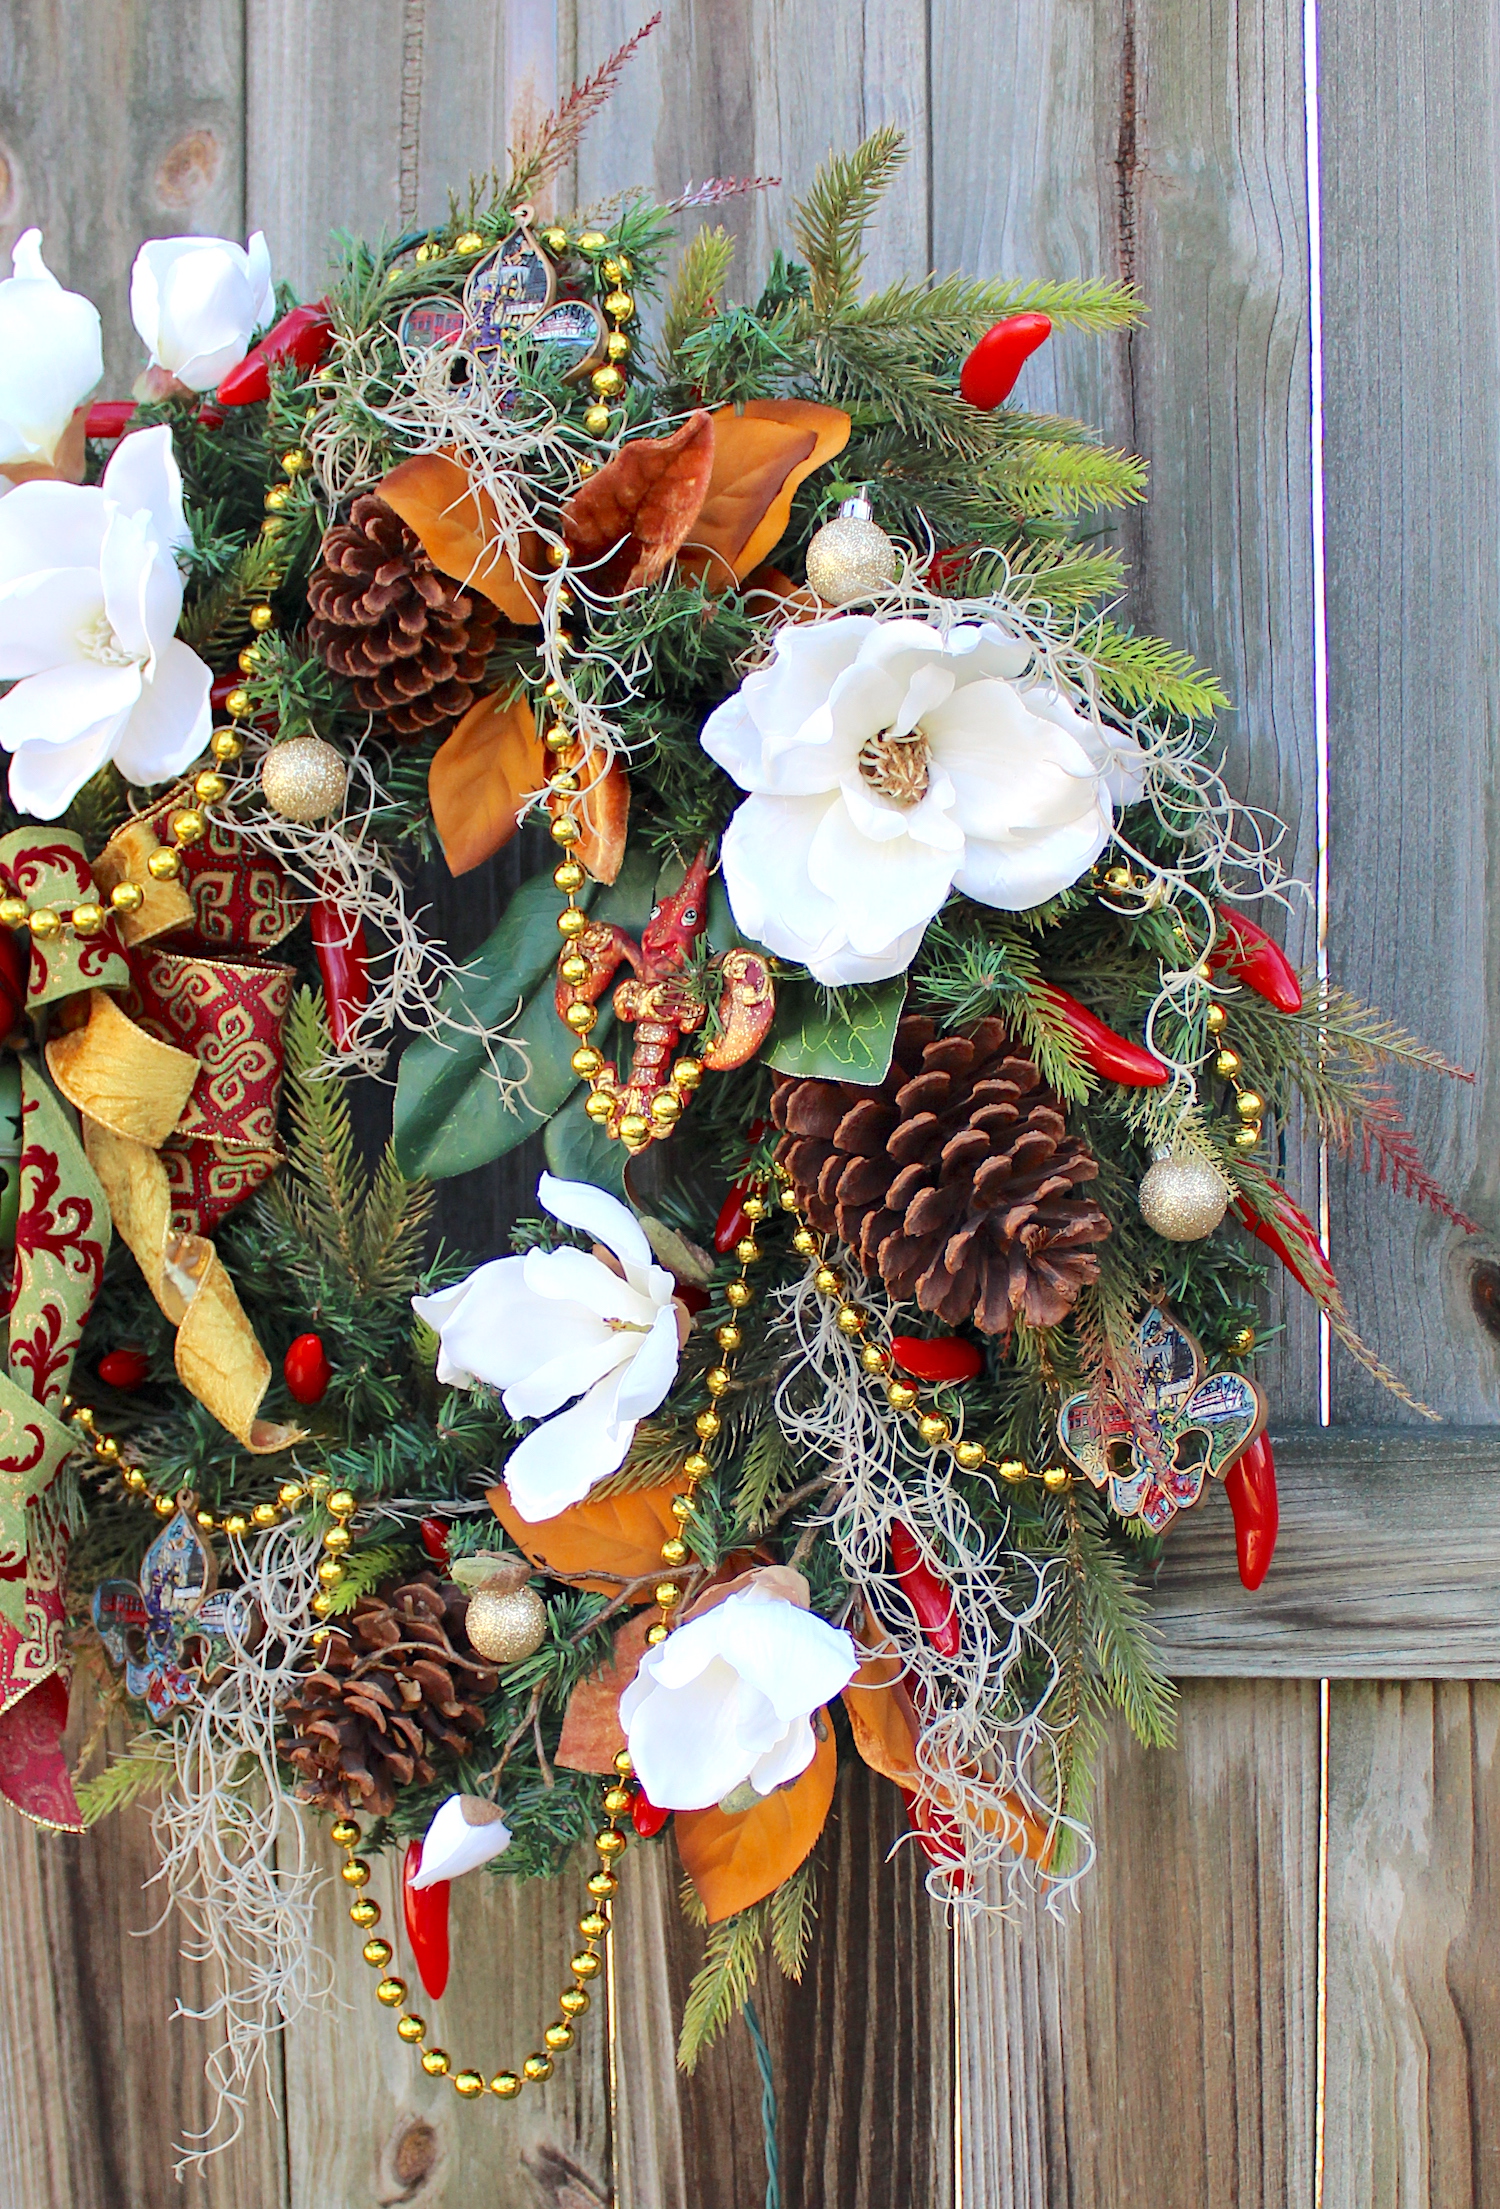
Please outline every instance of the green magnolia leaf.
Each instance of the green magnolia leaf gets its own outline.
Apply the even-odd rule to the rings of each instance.
[[[553,968],[560,944],[555,921],[564,901],[547,874],[522,885],[495,931],[442,996],[443,1009],[466,1018],[476,1031],[418,1037],[408,1047],[400,1063],[394,1117],[396,1159],[408,1177],[446,1178],[494,1161],[541,1128],[560,1110],[578,1083],[570,1063],[577,1040],[555,1015]],[[595,918],[616,923],[637,936],[650,914],[655,869],[649,857],[628,855],[618,881],[606,891],[589,884],[579,898]],[[606,998],[592,1039],[603,1049],[614,1020]]]
[[[886,981],[831,991],[810,980],[777,984],[777,1011],[768,1043],[767,1062],[776,1072],[877,1086],[889,1071],[898,1023],[906,996],[907,980],[903,974]]]
[[[582,1094],[574,1094],[546,1125],[544,1144],[548,1170],[560,1178],[589,1183],[625,1200],[623,1171],[627,1156],[623,1143],[610,1139],[586,1113]]]

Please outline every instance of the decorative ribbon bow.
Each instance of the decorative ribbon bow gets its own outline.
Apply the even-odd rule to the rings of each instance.
[[[149,814],[125,824],[91,869],[80,839],[66,831],[25,827],[0,840],[0,877],[15,894],[65,915],[78,904],[103,903],[109,918],[95,933],[31,937],[26,1011],[58,1007],[44,1065],[29,1050],[20,1053],[21,1153],[5,1373],[0,1373],[0,1792],[36,1822],[78,1830],[80,1821],[61,1747],[67,1713],[62,1584],[68,1517],[65,1494],[53,1486],[76,1441],[59,1416],[85,1323],[101,1284],[113,1219],[176,1333],[178,1376],[248,1450],[285,1448],[299,1433],[256,1418],[271,1372],[208,1232],[275,1168],[282,1023],[292,980],[288,968],[221,956],[218,947],[260,950],[281,940],[295,921],[280,867],[216,825],[184,858],[179,880],[158,883],[146,868],[181,794],[173,793]],[[108,892],[123,880],[138,883],[144,897],[134,914],[110,911]],[[177,949],[156,939],[189,931],[200,940]],[[81,1143],[57,1090],[81,1113]]]
[[[1057,1420],[1062,1448],[1097,1489],[1107,1486],[1109,1506],[1122,1518],[1138,1516],[1155,1532],[1164,1528],[1177,1511],[1198,1503],[1208,1474],[1221,1475],[1265,1425],[1266,1407],[1258,1388],[1238,1372],[1208,1372],[1201,1346],[1170,1312],[1152,1306],[1141,1320],[1134,1344],[1141,1389],[1133,1405],[1113,1393],[1080,1392],[1062,1403]]]

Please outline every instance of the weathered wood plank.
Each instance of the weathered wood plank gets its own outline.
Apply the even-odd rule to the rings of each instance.
[[[166,6],[142,0],[31,0],[0,13],[0,248],[7,255],[17,233],[35,223],[43,228],[47,261],[63,282],[93,298],[104,320],[107,392],[124,393],[145,361],[127,309],[129,269],[143,238],[189,232],[243,234],[244,0],[169,0]]]
[[[819,1846],[819,1914],[800,1986],[786,1981],[769,1957],[754,1997],[773,2057],[783,2202],[838,2204],[838,2209],[886,2209],[892,2203],[946,2203],[953,2195],[949,1937],[941,1913],[922,1887],[925,1862],[913,1847],[894,1849],[907,1824],[897,1790],[851,1758],[841,1772],[830,1823]],[[686,1989],[701,1956],[702,1936],[687,1925],[676,1905],[677,1862],[669,1845],[635,1852],[622,1893],[615,1959],[618,2184],[620,2209],[742,2209],[763,2197],[765,2176],[759,2078],[745,2027],[737,2021],[687,2080],[675,2071],[671,2049]]]
[[[1336,1685],[1330,1709],[1326,2209],[1489,2209],[1500,2196],[1500,1997],[1496,1926],[1500,1895],[1493,1835],[1500,1830],[1500,1689],[1491,1684]]]
[[[1241,7],[1232,0],[934,0],[931,35],[933,266],[1040,277],[1118,277],[1137,284],[1151,312],[1146,326],[1126,339],[1059,333],[1028,364],[1017,398],[1097,424],[1108,441],[1137,450],[1152,467],[1150,503],[1126,520],[1117,538],[1130,566],[1129,617],[1190,650],[1218,673],[1237,711],[1223,720],[1231,787],[1291,824],[1283,858],[1305,877],[1315,864],[1306,197],[1300,0]],[[1273,1317],[1287,1332],[1262,1373],[1283,1421],[1317,1418],[1318,1329],[1307,1299],[1275,1282]],[[1311,914],[1299,912],[1288,925],[1293,954],[1313,960]],[[1315,1205],[1314,1163],[1293,1161],[1291,1184]]]
[[[872,231],[869,274],[872,284],[927,268],[930,256],[927,9],[917,0],[838,0],[811,15],[803,0],[674,0],[661,26],[631,64],[618,95],[584,140],[575,187],[581,206],[634,182],[650,183],[667,199],[709,176],[778,175],[781,187],[684,220],[685,236],[702,220],[725,225],[741,248],[730,287],[735,297],[754,297],[774,246],[788,246],[791,207],[829,152],[846,150],[877,125],[897,122],[907,133],[911,155]],[[585,75],[636,29],[648,11],[639,0],[563,0],[559,10],[562,66]]]
[[[583,2021],[575,2048],[559,2061],[553,2080],[505,2106],[490,2096],[466,2105],[446,2079],[430,2079],[373,1998],[375,1976],[359,1957],[362,1937],[347,1920],[347,1891],[335,1884],[319,1905],[318,1937],[338,1963],[340,1994],[353,2006],[330,2018],[304,2018],[288,2030],[286,2052],[292,2209],[338,2209],[358,2203],[444,2204],[444,2209],[602,2209],[610,2194],[608,2035],[603,2002]],[[554,2017],[584,1897],[581,1863],[556,1882],[510,1882],[481,1872],[454,1884],[451,1923],[453,1969],[448,1992],[437,2004],[425,1999],[401,1927],[396,1854],[376,1860],[370,1891],[383,1907],[381,1931],[398,1951],[393,1969],[409,1983],[409,2007],[429,2020],[428,2045],[447,2048],[456,2069],[472,2064],[489,2077],[539,2048],[542,2027]]]
[[[1101,1758],[1093,1821],[1105,1844],[1074,1908],[1053,1919],[1034,1901],[1021,1906],[1016,1924],[979,1934],[959,1948],[959,2043],[963,2200],[992,2209],[1095,2209],[1095,2205],[1151,2203],[1154,2209],[1225,2209],[1311,2202],[1315,2090],[1318,1779],[1317,1690],[1308,1683],[1193,1684],[1183,1695],[1177,1751],[1144,1753],[1116,1729]]]
[[[1474,1262],[1493,1260],[1500,1170],[1500,1090],[1490,1038],[1500,919],[1486,898],[1500,694],[1494,643],[1500,442],[1492,396],[1500,379],[1500,229],[1495,202],[1497,66],[1492,12],[1484,6],[1435,11],[1414,0],[1329,0],[1320,8],[1332,857],[1331,947],[1335,978],[1372,999],[1482,1077],[1473,1091],[1427,1080],[1396,1085],[1428,1161],[1486,1230],[1475,1244],[1426,1210],[1382,1206],[1350,1168],[1337,1171],[1333,1253],[1363,1332],[1446,1417],[1493,1421],[1500,1403],[1500,1354],[1470,1300]],[[1337,1415],[1362,1422],[1402,1415],[1368,1378],[1337,1352]]]
[[[1319,1677],[1500,1678],[1500,1435],[1493,1429],[1386,1430],[1307,1430],[1275,1439],[1282,1527],[1267,1580],[1252,1595],[1237,1580],[1231,1514],[1216,1483],[1202,1505],[1173,1524],[1154,1598],[1170,1669],[1176,1676],[1214,1675]]]

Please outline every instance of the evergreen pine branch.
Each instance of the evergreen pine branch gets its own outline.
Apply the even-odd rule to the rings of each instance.
[[[773,1417],[764,1420],[755,1430],[743,1455],[740,1484],[734,1502],[735,1522],[753,1534],[759,1532],[772,1501],[784,1483],[791,1466],[790,1452],[778,1421]]]
[[[756,1982],[764,1944],[766,1908],[762,1902],[723,1920],[709,1928],[703,1961],[688,1990],[678,2044],[677,2063],[684,2072],[692,2074],[703,2052],[741,2011]]]
[[[360,1596],[367,1594],[402,1566],[409,1553],[404,1545],[379,1543],[346,1552],[343,1558],[344,1578],[328,1591],[330,1616],[352,1610]]]
[[[1102,1509],[1093,1498],[1081,1499],[1076,1520],[1076,1556],[1084,1590],[1089,1627],[1102,1681],[1112,1702],[1123,1712],[1135,1736],[1147,1747],[1169,1747],[1175,1739],[1176,1690],[1162,1668],[1160,1639],[1142,1586],[1131,1574],[1125,1559],[1109,1543]]]
[[[787,1978],[801,1983],[813,1926],[817,1916],[817,1874],[814,1860],[811,1856],[768,1897],[772,1952],[779,1967]]]
[[[674,363],[684,342],[715,316],[735,252],[735,238],[721,226],[703,227],[685,247],[666,306],[661,339],[661,356],[666,363]]]
[[[511,167],[508,196],[512,206],[527,201],[572,159],[590,122],[608,103],[626,64],[663,18],[659,9],[590,76],[574,84],[558,105],[530,130],[524,132],[509,152]]]
[[[991,477],[996,492],[1029,517],[1055,516],[1072,519],[1081,514],[1138,503],[1147,495],[1145,463],[1127,453],[1094,445],[1055,441],[1022,442]]]
[[[864,236],[874,211],[907,152],[904,136],[897,126],[887,125],[871,134],[850,154],[833,156],[819,171],[807,196],[796,208],[793,234],[811,273],[811,307],[818,320],[826,320],[855,304],[864,263]]]
[[[291,1154],[285,1169],[272,1188],[307,1243],[341,1266],[351,1281],[360,1280],[361,1213],[369,1182],[357,1154],[348,1099],[340,1077],[317,1078],[316,1069],[331,1056],[332,1044],[321,1002],[311,989],[300,989],[294,997],[284,1028],[285,1057],[284,1098],[291,1135]]]
[[[872,331],[918,329],[936,356],[966,350],[995,322],[1020,312],[1045,312],[1057,327],[1071,326],[1103,331],[1133,327],[1145,318],[1145,306],[1127,286],[1101,280],[1020,283],[1010,279],[976,279],[955,275],[929,281],[901,278],[863,301],[852,301],[844,311]]]
[[[1094,667],[1104,697],[1130,712],[1157,711],[1186,719],[1205,720],[1231,703],[1215,677],[1195,663],[1190,655],[1155,637],[1137,635],[1101,618],[1078,636],[1078,645]]]
[[[980,555],[962,578],[962,594],[976,597],[1004,593],[1040,601],[1059,614],[1070,614],[1118,591],[1123,581],[1123,559],[1117,552],[1082,548],[1067,542],[1049,541],[1019,545],[1004,560]]]
[[[257,533],[243,546],[230,568],[185,608],[178,633],[182,641],[210,664],[216,664],[227,652],[243,643],[249,632],[248,611],[277,589],[283,571],[286,555],[280,540],[264,538]]]
[[[425,1239],[436,1196],[429,1182],[408,1180],[396,1164],[393,1147],[387,1145],[370,1184],[360,1224],[358,1244],[358,1273],[365,1292],[372,1297],[401,1299],[415,1292],[422,1267]]]
[[[105,1817],[159,1789],[175,1769],[170,1741],[163,1735],[149,1729],[134,1736],[124,1753],[111,1761],[97,1776],[75,1782],[75,1796],[85,1827],[92,1827]]]

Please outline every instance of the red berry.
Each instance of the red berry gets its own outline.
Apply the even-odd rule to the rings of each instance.
[[[991,411],[1008,398],[1028,357],[1051,335],[1051,318],[1037,312],[1013,315],[997,323],[981,338],[965,360],[960,375],[960,394],[972,405],[982,411]]]
[[[430,1516],[419,1523],[419,1537],[426,1554],[445,1569],[449,1561],[448,1541],[449,1531],[447,1522]]]
[[[926,1338],[899,1335],[892,1338],[890,1345],[892,1360],[898,1368],[912,1377],[933,1384],[958,1383],[973,1379],[982,1370],[983,1356],[977,1346],[962,1338],[945,1336]]]
[[[99,1380],[110,1388],[126,1391],[139,1387],[146,1378],[149,1368],[149,1360],[145,1353],[136,1349],[123,1348],[109,1351],[101,1357],[96,1368]]]
[[[284,1375],[288,1389],[295,1400],[304,1405],[317,1404],[325,1394],[332,1376],[332,1369],[320,1338],[316,1333],[309,1332],[298,1337],[287,1350],[283,1363]]]
[[[652,1804],[638,1785],[631,1802],[631,1819],[637,1834],[642,1838],[650,1838],[660,1832],[671,1815],[670,1811]]]

